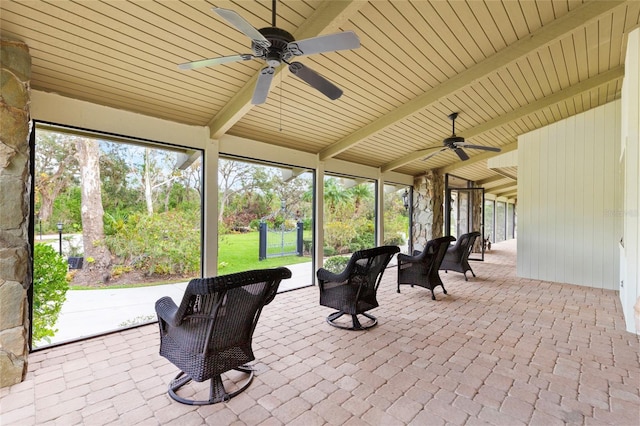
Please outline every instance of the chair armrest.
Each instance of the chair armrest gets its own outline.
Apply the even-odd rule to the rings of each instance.
[[[336,274],[330,271],[323,268],[319,268],[317,272],[317,276],[318,280],[327,282],[328,281],[343,281],[340,276],[342,274]]]
[[[166,296],[156,301],[155,308],[158,318],[173,326],[178,326],[180,322],[177,318],[177,314],[178,308],[174,301],[170,297]]]

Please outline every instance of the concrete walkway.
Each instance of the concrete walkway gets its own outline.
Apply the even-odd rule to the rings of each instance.
[[[38,347],[71,341],[119,329],[130,325],[139,324],[156,320],[155,309],[155,302],[162,297],[169,296],[179,305],[188,282],[163,285],[121,289],[69,290],[56,325],[57,332],[50,342],[42,341],[34,345]],[[279,288],[279,293],[311,285],[312,273],[312,262],[286,266],[292,271],[292,278],[282,282]]]

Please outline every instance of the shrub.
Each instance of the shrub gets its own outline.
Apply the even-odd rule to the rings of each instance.
[[[325,234],[324,239],[326,245],[334,248],[338,252],[343,252],[346,247],[348,247],[349,242],[357,236],[357,231],[350,223],[346,223],[334,221],[325,224]]]
[[[328,270],[334,273],[340,273],[344,270],[350,259],[349,257],[343,256],[334,256],[325,260],[324,265],[324,269]]]
[[[34,248],[33,295],[33,341],[36,342],[43,339],[50,343],[50,338],[54,336],[57,331],[55,327],[62,306],[66,299],[66,293],[69,287],[67,276],[67,263],[51,246],[44,244],[35,244]]]
[[[306,255],[307,254],[311,253],[313,246],[313,241],[309,239],[303,239],[303,251]]]
[[[323,252],[324,256],[332,256],[336,254],[336,250],[332,247],[326,246],[323,248]]]
[[[394,245],[401,246],[405,244],[405,239],[403,235],[399,233],[391,235],[389,235],[385,236],[384,243],[386,245]]]
[[[164,213],[157,213],[150,216],[144,214],[136,213],[129,215],[123,227],[114,234],[106,236],[106,242],[111,252],[117,256],[118,263],[123,266],[130,266],[148,275],[167,275],[171,274],[192,275],[200,271],[200,233],[198,229],[200,223],[199,212],[191,212],[173,211]]]

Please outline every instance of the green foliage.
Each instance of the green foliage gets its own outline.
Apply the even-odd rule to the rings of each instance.
[[[306,254],[310,254],[312,251],[313,245],[313,241],[310,239],[303,239],[303,252]]]
[[[330,246],[326,246],[324,247],[323,248],[323,254],[325,257],[330,256],[334,256],[337,252],[335,248]]]
[[[329,271],[337,274],[342,272],[344,270],[350,259],[349,257],[345,256],[334,256],[330,257],[324,261],[324,269],[329,270]]]
[[[117,210],[110,212],[105,211],[103,218],[104,226],[104,231],[105,235],[114,235],[125,230],[125,228],[130,212],[118,209]]]
[[[190,275],[197,274],[200,270],[200,218],[199,211],[193,212],[172,211],[164,213],[157,213],[150,216],[139,213],[130,214],[128,219],[116,233],[106,237],[106,242],[109,250],[119,258],[119,264],[130,266],[147,274],[167,275],[171,274]]]
[[[339,221],[333,221],[325,224],[324,235],[325,241],[325,246],[333,247],[338,253],[343,253],[348,251],[349,243],[356,237],[357,233],[356,229],[350,223]]]
[[[49,342],[58,330],[54,328],[63,304],[66,299],[66,293],[69,287],[67,276],[67,263],[51,246],[44,244],[35,244],[34,248],[33,295],[33,342],[44,339]]]
[[[136,157],[132,152],[131,145],[102,141],[100,143],[101,154],[100,157],[100,169],[102,198],[104,211],[113,214],[119,210],[133,210],[140,211],[144,209],[143,199],[140,195],[139,189],[135,187],[134,181],[131,178],[131,166],[129,162]],[[140,150],[136,146],[135,150]]]
[[[81,190],[79,186],[74,186],[59,195],[55,200],[53,206],[53,214],[49,221],[48,228],[51,231],[57,233],[56,223],[61,222],[65,225],[63,233],[76,232],[82,229],[81,208]]]
[[[389,234],[385,235],[384,242],[385,245],[396,245],[400,246],[405,244],[405,239],[403,235],[399,233],[395,233],[397,234]]]
[[[112,267],[112,269],[111,274],[113,278],[116,278],[121,275],[125,273],[131,272],[134,269],[130,266],[118,265],[116,265]]]

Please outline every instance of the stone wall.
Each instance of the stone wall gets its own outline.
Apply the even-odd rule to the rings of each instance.
[[[27,368],[29,319],[28,314],[27,290],[31,282],[30,246],[28,232],[30,209],[29,136],[30,131],[29,118],[29,108],[31,61],[28,48],[24,43],[5,39],[0,39],[0,76],[0,276],[0,388],[21,382],[24,378]]]
[[[444,198],[444,176],[432,170],[427,172],[424,176],[419,177],[414,181],[413,214],[413,227],[412,231],[413,245],[414,250],[422,251],[429,240],[443,236],[444,216],[443,212]]]

